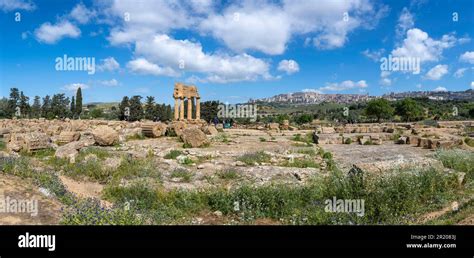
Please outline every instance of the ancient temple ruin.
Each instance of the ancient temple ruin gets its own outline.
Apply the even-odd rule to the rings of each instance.
[[[185,114],[184,104],[185,98],[187,101],[187,120],[193,120],[193,100],[195,100],[195,106],[196,110],[194,119],[199,120],[200,118],[200,97],[197,90],[197,87],[193,85],[185,85],[181,83],[175,83],[174,91],[173,96],[175,100],[174,111],[174,120],[185,120],[184,116]]]

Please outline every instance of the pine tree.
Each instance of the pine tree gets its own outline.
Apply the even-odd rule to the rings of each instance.
[[[36,118],[39,118],[41,115],[41,98],[38,96],[36,96],[35,95],[33,104],[31,108],[31,115]]]
[[[16,109],[18,107],[20,98],[20,94],[18,88],[11,88],[10,91],[10,96],[8,102],[8,107],[7,116],[11,117],[15,115]]]
[[[69,98],[66,97],[64,93],[60,94],[54,94],[51,103],[51,109],[53,116],[54,117],[63,118],[68,116],[69,109],[69,102],[70,104]]]
[[[70,109],[72,117],[73,118],[77,117],[76,116],[76,106],[75,97],[73,96],[72,95],[71,100]]]
[[[49,95],[46,95],[43,99],[43,104],[41,108],[41,113],[42,117],[44,117],[48,119],[50,119],[54,117],[51,111],[51,99]]]
[[[146,97],[145,112],[145,119],[151,120],[155,120],[156,114],[155,110],[156,111],[154,103],[154,97],[152,96],[148,96]]]
[[[124,96],[120,104],[119,105],[119,112],[118,116],[120,120],[125,120],[126,118],[124,112],[125,114],[125,108],[130,107],[130,105],[129,98],[126,96]]]
[[[75,102],[76,102],[75,114],[76,114],[79,118],[82,112],[82,107],[83,105],[82,100],[83,102],[82,96],[82,92],[80,87],[77,89]]]
[[[166,112],[166,117],[165,121],[171,121],[172,119],[172,110],[171,105],[167,105]]]
[[[25,96],[22,90],[20,93],[20,100],[19,104],[21,111],[21,116],[24,117],[28,117],[30,113],[29,97]]]
[[[141,102],[142,97],[138,95],[136,95],[131,98],[129,102],[130,104],[130,115],[129,120],[131,121],[135,121],[139,120],[143,118],[143,108]]]

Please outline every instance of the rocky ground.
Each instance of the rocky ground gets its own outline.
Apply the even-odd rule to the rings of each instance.
[[[60,222],[63,208],[71,204],[55,197],[58,192],[71,194],[80,199],[92,198],[98,200],[101,207],[107,209],[114,207],[114,197],[110,197],[111,192],[132,187],[138,183],[168,191],[181,190],[188,191],[212,189],[236,189],[247,184],[256,187],[270,185],[303,186],[317,178],[324,178],[336,167],[345,174],[355,166],[368,173],[380,174],[395,169],[420,169],[430,167],[446,171],[441,161],[434,157],[435,150],[446,147],[464,149],[472,153],[472,148],[463,137],[468,137],[465,124],[458,123],[442,128],[418,127],[411,125],[392,125],[333,127],[317,127],[306,131],[285,125],[250,126],[231,129],[214,128],[205,124],[188,124],[134,123],[95,121],[91,123],[71,121],[62,122],[34,121],[32,126],[25,127],[26,121],[15,121],[16,126],[9,126],[8,121],[0,121],[2,135],[5,143],[0,151],[0,165],[4,173],[0,173],[0,188],[6,196],[18,199],[38,199],[40,211],[38,215],[0,213],[0,224],[56,224]],[[183,223],[202,224],[234,224],[237,219],[232,216],[223,216],[221,211],[203,211]],[[256,218],[246,224],[282,224],[279,220],[272,218]],[[441,217],[450,210],[445,207],[438,211],[431,211],[436,216],[429,216],[422,223]],[[28,168],[7,165],[11,160],[18,161],[23,157],[27,158]],[[472,224],[472,215],[469,208],[462,220],[460,224]],[[40,176],[46,171],[50,174],[53,184]],[[464,203],[469,203],[470,198],[464,198]],[[43,185],[53,186],[52,190]]]

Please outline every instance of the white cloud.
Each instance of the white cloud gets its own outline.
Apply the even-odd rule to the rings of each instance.
[[[420,62],[433,61],[438,61],[442,55],[443,51],[454,46],[457,42],[456,38],[452,35],[443,35],[440,40],[435,40],[429,37],[427,33],[417,28],[407,30],[407,36],[404,40],[402,45],[392,51],[392,55],[396,57],[416,58],[420,58]]]
[[[325,84],[327,85],[318,89],[321,91],[342,91],[356,88],[361,89],[369,87],[365,80],[361,80],[357,82],[354,82],[350,80],[347,80],[340,83],[331,83]]]
[[[40,27],[35,30],[35,34],[37,41],[49,44],[53,44],[66,37],[76,38],[80,36],[81,32],[79,28],[72,24],[68,21],[62,21],[53,25],[49,22],[43,23]]]
[[[131,71],[136,73],[153,75],[158,76],[162,75],[167,76],[179,76],[179,73],[168,67],[163,68],[143,58],[139,58],[128,62],[127,66]]]
[[[280,71],[286,72],[287,74],[291,74],[295,73],[299,71],[299,65],[296,61],[292,60],[284,60],[280,61],[277,69]]]
[[[124,0],[114,0],[102,3],[104,12],[108,18],[108,22],[112,24],[117,24],[112,29],[108,40],[114,45],[128,43],[132,43],[137,40],[152,36],[156,33],[166,33],[174,29],[185,29],[196,23],[197,14],[196,17],[190,13],[191,9],[180,1],[146,1]]]
[[[381,77],[380,81],[379,82],[380,85],[385,86],[390,86],[392,84],[392,80],[389,77],[391,73],[392,72],[386,71],[381,71],[380,77]]]
[[[114,87],[119,85],[119,83],[116,79],[112,79],[110,80],[105,80],[100,82],[101,84],[105,86]]]
[[[421,84],[417,84],[416,87],[416,88],[421,89],[423,86]]]
[[[471,84],[471,89],[474,89],[474,81],[472,81]]]
[[[347,37],[349,33],[358,28],[363,28],[370,29],[377,24],[379,19],[387,13],[387,7],[383,6],[377,9],[370,1],[350,0],[344,1],[322,0],[283,0],[283,10],[289,17],[291,28],[293,34],[310,34],[314,45],[320,49],[332,49],[344,46],[348,39]],[[348,14],[348,19],[344,19],[344,14]]]
[[[389,78],[381,78],[380,82],[379,83],[383,86],[390,86],[392,84],[392,80]]]
[[[96,16],[96,12],[94,10],[90,10],[82,3],[80,3],[76,5],[70,13],[69,16],[81,24],[85,24],[89,22],[91,18],[95,17]]]
[[[206,73],[208,80],[217,82],[246,81],[260,79],[270,79],[269,68],[269,64],[260,59],[255,58],[247,54],[231,55],[217,53],[213,54],[204,53],[201,44],[192,42],[188,40],[175,40],[166,35],[157,35],[152,40],[140,41],[136,42],[135,55],[145,57],[148,62],[152,62],[163,67],[168,67],[176,71],[180,69],[192,72]]]
[[[379,62],[381,58],[385,51],[386,50],[382,48],[382,49],[375,50],[371,51],[372,50],[367,49],[362,52],[363,55],[375,62]]]
[[[214,1],[212,0],[188,0],[189,3],[194,11],[201,14],[202,13],[209,13],[213,11],[214,7]]]
[[[466,52],[460,56],[460,61],[467,62],[471,64],[474,64],[474,51],[470,52],[468,52],[470,51]]]
[[[71,83],[73,84],[69,84],[62,87],[63,90],[72,91],[76,91],[80,86],[81,90],[88,89],[89,87],[88,85],[81,83]]]
[[[287,41],[290,39],[290,22],[288,17],[279,6],[268,4],[251,4],[247,1],[245,6],[231,6],[225,9],[222,14],[213,14],[201,22],[200,27],[202,31],[211,33],[214,37],[220,39],[230,48],[241,53],[245,50],[257,50],[267,54],[275,55],[276,54],[282,54],[285,50]]]
[[[181,0],[169,1],[147,1],[113,0],[102,4],[109,23],[116,24],[112,29],[109,38],[111,44],[133,43],[137,40],[157,34],[169,34],[170,30],[181,29],[196,29],[203,34],[208,34],[222,41],[226,46],[234,51],[241,53],[247,50],[255,50],[271,55],[282,54],[293,35],[307,35],[317,48],[326,49],[341,47],[347,42],[349,33],[358,28],[371,29],[387,11],[385,5],[377,9],[371,1],[363,0],[347,0],[343,1],[323,0],[284,0],[280,3],[269,1],[248,1],[233,2],[228,6],[217,8],[218,4],[210,0],[201,0],[185,1]],[[350,14],[349,20],[343,20],[344,13]],[[127,21],[123,21],[125,13],[131,18]]]
[[[400,16],[398,20],[398,23],[396,29],[397,36],[400,37],[404,36],[407,30],[413,28],[414,24],[414,17],[406,7],[404,7]]]
[[[0,10],[7,12],[17,10],[22,10],[31,11],[35,9],[37,9],[36,8],[35,4],[31,1],[19,0],[0,0]]]
[[[446,92],[447,90],[445,87],[439,86],[438,87],[433,90],[433,91],[438,92]]]
[[[429,70],[425,76],[426,79],[431,80],[437,80],[441,79],[444,75],[448,73],[448,65],[436,65],[436,66]]]
[[[460,78],[464,76],[465,71],[466,71],[470,68],[460,68],[454,73],[454,77],[456,78]]]
[[[97,69],[100,71],[112,71],[120,69],[120,64],[112,57],[107,57],[109,58],[101,59],[102,63],[97,66]]]
[[[317,89],[303,89],[302,92],[307,93],[314,93],[323,94],[323,92]]]

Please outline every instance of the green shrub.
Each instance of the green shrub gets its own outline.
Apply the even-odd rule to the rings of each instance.
[[[112,177],[113,171],[104,167],[100,160],[91,159],[89,160],[82,160],[81,162],[77,162],[72,164],[67,164],[64,168],[64,174],[70,177],[78,180],[82,180],[86,177],[93,180],[101,183],[105,183],[109,181]]]
[[[388,172],[383,176],[359,174],[348,176],[337,170],[331,172],[327,176],[315,178],[306,184],[302,185],[277,184],[258,186],[243,185],[237,188],[227,189],[222,188],[185,191],[179,190],[162,191],[141,183],[137,183],[128,187],[111,186],[104,190],[104,196],[119,205],[127,203],[157,224],[164,223],[179,223],[184,217],[191,218],[203,212],[219,210],[226,216],[230,216],[237,219],[241,223],[251,222],[261,218],[270,218],[285,224],[409,224],[415,222],[421,212],[438,207],[450,202],[456,196],[457,186],[456,176],[432,169]],[[325,212],[325,201],[332,198],[343,199],[363,199],[365,203],[365,215],[360,217],[353,213],[335,213]]]
[[[369,139],[368,141],[364,142],[364,145],[373,145],[373,144],[372,140]]]
[[[435,154],[435,158],[439,159],[445,167],[453,169],[462,172],[466,172],[470,178],[474,179],[474,153],[469,151],[457,149],[451,150],[437,150]]]
[[[218,171],[217,174],[220,179],[227,180],[231,180],[236,179],[240,177],[239,173],[236,170],[232,169],[223,169],[225,170]]]
[[[266,153],[263,151],[257,151],[259,152],[251,153],[247,153],[237,158],[237,160],[243,162],[247,165],[253,165],[256,163],[266,163],[270,162],[270,155]]]
[[[352,139],[351,138],[347,138],[344,140],[344,144],[351,144],[352,143]]]
[[[126,141],[137,140],[143,140],[147,138],[147,137],[140,133],[138,134],[131,135],[126,137]]]
[[[171,178],[181,178],[181,182],[190,182],[192,178],[193,174],[192,172],[185,169],[177,169],[173,171],[172,171],[170,175]]]
[[[61,224],[66,225],[137,225],[144,224],[144,220],[136,215],[137,210],[120,207],[112,209],[106,209],[100,206],[99,200],[89,198],[89,199],[80,200],[72,205],[71,207],[68,207],[62,216],[61,220]]]
[[[310,148],[306,148],[302,149],[298,149],[296,152],[297,153],[304,154],[308,155],[312,157],[317,155],[316,151],[314,150],[316,149]]]
[[[214,140],[212,141],[227,143],[230,141],[228,135],[224,133],[220,133],[212,139]]]
[[[326,159],[331,160],[333,157],[332,153],[328,152],[324,152],[322,156],[323,159]]]
[[[147,158],[145,159],[123,159],[120,165],[112,174],[113,179],[116,181],[123,178],[128,179],[132,179],[136,177],[142,178],[143,177],[148,177],[161,180],[162,173],[158,170],[153,158]]]
[[[179,156],[182,155],[182,151],[178,150],[172,150],[163,157],[166,159],[175,159]]]
[[[261,137],[259,138],[260,142],[266,142],[267,140],[263,137]]]
[[[473,147],[474,147],[474,139],[467,137],[464,139],[464,141],[468,146]]]
[[[298,133],[299,134],[295,134],[292,139],[294,141],[307,143],[306,144],[310,146],[314,143],[313,142],[312,133],[308,133],[303,136],[302,135]]]
[[[311,167],[312,168],[318,168],[320,167],[319,163],[312,159],[294,159],[293,162],[288,162],[290,161],[286,160],[279,165],[281,166],[288,167],[307,168]]]
[[[55,150],[52,148],[45,148],[47,149],[42,149],[35,151],[31,152],[21,151],[21,156],[33,157],[41,159],[47,157],[53,156],[55,154]]]

